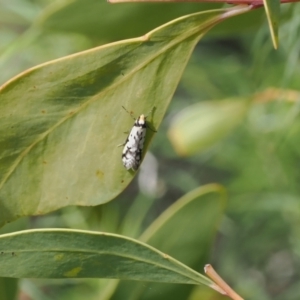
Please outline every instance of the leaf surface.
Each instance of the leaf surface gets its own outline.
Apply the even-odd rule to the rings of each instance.
[[[3,300],[13,300],[17,299],[18,287],[18,280],[14,278],[0,278],[0,299]]]
[[[124,169],[121,159],[122,149],[116,146],[125,141],[126,137],[123,132],[131,129],[134,120],[122,109],[123,105],[136,116],[148,112],[155,107],[153,114],[148,119],[152,128],[158,129],[170,101],[191,53],[198,40],[212,27],[226,18],[248,11],[247,7],[238,7],[233,9],[216,10],[182,17],[156,29],[142,37],[110,44],[56,60],[30,69],[9,81],[0,88],[0,223],[10,221],[21,216],[43,214],[68,205],[97,205],[109,201],[118,195],[131,181],[135,173]],[[146,150],[154,133],[148,129],[144,150]]]
[[[113,234],[74,230],[50,229],[42,230],[29,230],[0,236],[0,276],[16,278],[115,278],[133,280],[141,280],[193,284],[204,284],[208,285],[212,283],[208,278],[196,272],[174,259],[150,246],[138,241],[118,235]]]

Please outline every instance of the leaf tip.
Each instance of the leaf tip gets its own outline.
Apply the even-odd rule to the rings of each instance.
[[[238,14],[242,14],[243,13],[251,10],[252,8],[253,10],[253,6],[249,5],[238,5],[229,9],[225,12],[222,14],[222,18],[226,19],[236,15]]]

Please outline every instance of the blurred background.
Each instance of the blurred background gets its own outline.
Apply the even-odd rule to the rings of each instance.
[[[138,237],[157,216],[183,195],[197,187],[210,183],[223,184],[228,193],[228,201],[210,252],[209,260],[227,282],[242,294],[246,299],[274,300],[291,300],[300,298],[300,140],[300,95],[299,91],[300,73],[300,4],[289,5],[281,5],[280,46],[276,52],[273,48],[263,8],[220,24],[205,36],[197,46],[189,62],[163,122],[155,137],[138,175],[126,190],[110,203],[96,207],[69,207],[42,217],[23,218],[4,227],[1,233],[30,228],[63,227],[113,232]],[[110,42],[139,36],[177,17],[190,13],[221,7],[216,5],[190,3],[174,4],[109,4],[102,0],[9,0],[0,0],[0,84],[28,68],[44,62]],[[107,299],[101,293],[107,283],[99,280],[19,280],[3,279],[2,284],[9,286],[20,285],[15,299],[84,299]],[[193,125],[209,133],[211,141],[203,140],[201,133],[195,137],[197,146],[189,152],[188,145],[184,157],[171,133],[181,113],[193,106],[206,109],[206,116],[195,117]],[[226,299],[222,296],[199,287],[192,289],[187,299]],[[233,102],[243,103],[244,110],[223,109]],[[232,118],[236,120],[226,131],[221,130]],[[204,118],[216,121],[206,125]],[[5,296],[0,294],[0,299],[14,299]]]

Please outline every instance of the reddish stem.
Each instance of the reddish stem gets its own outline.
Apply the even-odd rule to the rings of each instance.
[[[112,3],[123,2],[200,2],[219,3],[225,3],[238,5],[241,4],[247,5],[251,5],[255,8],[256,7],[263,6],[263,0],[107,0]],[[285,3],[289,3],[300,2],[300,0],[282,0],[279,2],[283,4]]]

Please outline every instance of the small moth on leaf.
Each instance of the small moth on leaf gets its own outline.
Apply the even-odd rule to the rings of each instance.
[[[147,117],[143,114],[136,119],[132,116],[133,115],[129,112],[122,106],[125,111],[130,114],[135,121],[133,126],[125,142],[122,146],[124,145],[122,155],[122,159],[124,167],[128,170],[132,169],[136,171],[141,163],[142,156],[142,152],[144,145],[146,133],[146,129],[148,128],[154,132],[157,132],[150,128],[146,121]],[[153,108],[150,113],[155,109]]]

